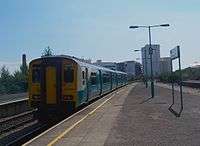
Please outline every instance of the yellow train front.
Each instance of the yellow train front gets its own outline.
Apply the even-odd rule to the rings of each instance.
[[[127,82],[127,75],[124,73],[103,68],[82,62],[74,58],[69,57],[60,55],[62,56],[42,57],[34,60],[30,62],[29,67],[29,102],[32,108],[37,108],[39,112],[45,115],[52,113],[60,115],[66,114],[70,113],[78,107],[98,97],[126,84]]]

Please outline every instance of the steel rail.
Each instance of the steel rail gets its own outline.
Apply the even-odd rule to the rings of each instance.
[[[26,124],[27,123],[31,123],[29,122],[36,120],[32,117],[28,117],[30,116],[33,116],[34,112],[38,111],[36,110],[32,110],[27,112],[26,112],[16,115],[6,118],[0,119],[0,134],[3,134],[12,130],[13,129],[17,128],[18,127]],[[26,118],[27,116],[27,119],[24,118]]]

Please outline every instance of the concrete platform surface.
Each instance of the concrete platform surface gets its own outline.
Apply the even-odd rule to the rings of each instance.
[[[25,145],[70,145],[90,146],[103,145],[126,145],[171,145],[200,145],[200,97],[195,95],[187,94],[183,94],[184,98],[184,110],[180,118],[176,118],[173,114],[169,112],[168,108],[171,103],[172,98],[171,95],[171,91],[168,89],[156,86],[155,94],[155,98],[148,100],[150,96],[150,89],[146,89],[144,85],[140,83],[136,84],[132,84],[110,95],[103,99],[101,99],[96,103],[69,119],[32,141],[29,142]],[[178,97],[176,101],[177,106],[178,108]],[[176,94],[178,96],[177,91]]]

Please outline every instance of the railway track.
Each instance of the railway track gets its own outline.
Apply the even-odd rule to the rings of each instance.
[[[22,126],[28,124],[36,120],[37,122],[35,123],[27,126],[27,127],[17,131],[9,134],[3,138],[1,140],[1,135],[0,138],[0,145],[12,146],[12,145],[16,146],[17,145],[21,145],[31,139],[36,136],[55,125],[61,121],[74,114],[82,109],[84,109],[89,104],[87,104],[80,107],[75,111],[68,115],[62,116],[54,119],[57,119],[54,121],[48,121],[41,123],[36,119],[32,118],[35,116],[33,116],[34,112],[37,112],[37,110],[29,111],[12,117],[5,119],[0,119],[0,135],[7,133],[10,131],[12,131],[19,127],[24,127]],[[93,100],[89,103],[90,104],[98,100],[104,96],[111,93],[112,95],[112,92],[110,92]]]
[[[34,114],[38,111],[36,110],[31,110],[17,115],[6,118],[4,118],[0,119],[0,146],[3,145],[9,146],[12,145],[17,146],[15,145],[20,145],[34,137],[41,133],[62,120],[68,116],[70,116],[68,115],[61,117],[55,118],[58,120],[52,121],[52,120],[40,123],[37,118],[36,120],[34,117]],[[72,114],[74,113],[69,114],[71,115]]]
[[[38,122],[34,124],[30,125],[25,128],[23,128],[23,129],[8,135],[8,136],[5,137],[1,140],[0,138],[0,146],[2,145],[9,146],[16,146],[21,145],[26,142],[33,138],[34,137],[38,135],[51,127],[55,125],[61,121],[65,118],[67,117],[67,116],[60,119],[54,121],[44,122]],[[28,120],[27,121],[28,123]]]
[[[21,131],[22,131],[27,128],[37,124],[37,120],[35,119],[33,115],[37,110],[31,110],[29,111],[23,112],[23,113],[12,116],[5,118],[1,118],[0,121],[0,145],[9,145],[10,142],[13,142],[17,140],[20,135]]]
[[[20,145],[19,146],[23,144],[25,142],[36,136],[45,130],[49,128],[48,127],[47,124],[43,124],[39,123],[38,124],[31,126],[27,128],[22,132],[22,131],[18,133],[13,134],[15,135],[10,135],[8,139],[7,137],[7,140],[4,140],[4,145],[9,146],[16,146]],[[17,135],[19,136],[16,136]]]
[[[29,111],[19,114],[9,117],[0,119],[0,136],[1,134],[0,138],[5,134],[16,128],[17,128],[31,122],[35,121],[35,119],[33,117],[34,112],[36,112],[36,110],[33,110]]]

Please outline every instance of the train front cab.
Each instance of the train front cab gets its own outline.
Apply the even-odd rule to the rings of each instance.
[[[39,112],[44,114],[49,113],[55,113],[55,112],[60,114],[62,111],[62,114],[66,113],[70,113],[75,108],[76,92],[76,79],[77,81],[76,74],[76,70],[77,66],[76,63],[71,60],[69,60],[58,58],[41,58],[30,63],[29,78],[29,101],[31,106],[37,108],[38,108]]]
[[[64,59],[62,66],[62,79],[61,99],[61,103],[65,113],[70,113],[75,110],[75,109],[78,105],[77,104],[77,87],[78,79],[77,75],[78,71],[78,66],[76,62],[72,60],[68,59]]]

